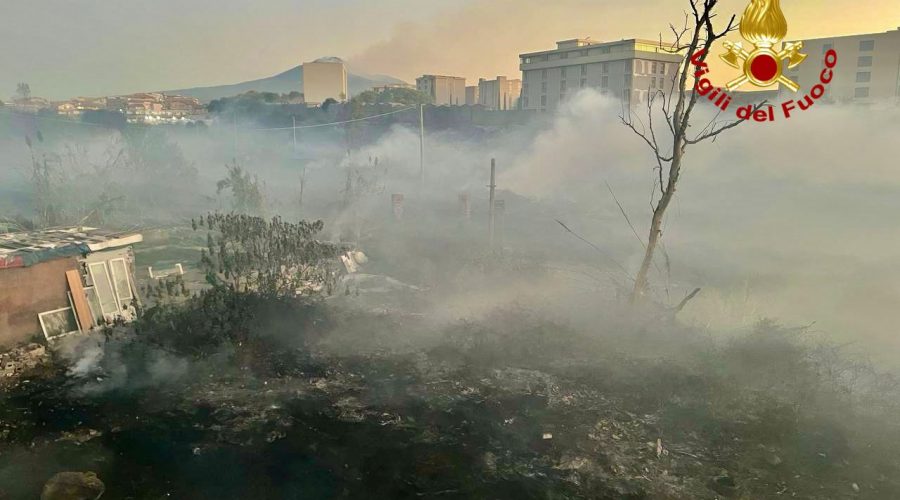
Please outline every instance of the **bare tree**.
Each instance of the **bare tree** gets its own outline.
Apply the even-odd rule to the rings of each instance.
[[[716,42],[737,28],[734,15],[720,32],[714,27],[715,11],[720,0],[690,0],[691,12],[685,14],[684,26],[680,28],[670,25],[675,40],[668,46],[664,46],[660,36],[660,45],[673,54],[686,54],[685,62],[673,76],[671,89],[667,92],[659,89],[650,89],[646,105],[647,126],[637,117],[629,105],[620,120],[644,141],[651,150],[656,163],[653,170],[658,174],[651,197],[652,216],[650,232],[640,270],[636,276],[631,298],[632,303],[637,302],[646,292],[649,284],[648,276],[657,248],[661,241],[664,216],[674,197],[688,146],[708,140],[714,140],[722,133],[740,124],[744,120],[718,121],[719,115],[715,115],[704,128],[694,135],[689,135],[690,121],[700,94],[687,89],[687,83],[694,75],[694,65],[703,63]],[[653,120],[654,112],[661,113],[667,125],[659,131],[655,130]]]
[[[31,97],[31,91],[29,83],[18,83],[17,86],[16,93],[22,101],[28,101]]]

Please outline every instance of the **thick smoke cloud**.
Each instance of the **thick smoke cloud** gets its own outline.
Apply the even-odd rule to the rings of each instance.
[[[339,129],[301,133],[297,153],[293,153],[290,131],[252,131],[254,124],[241,124],[236,141],[232,128],[215,125],[203,132],[169,129],[165,132],[197,174],[195,182],[164,207],[171,220],[187,220],[199,211],[230,208],[227,193],[216,194],[215,182],[225,176],[224,165],[234,157],[261,181],[270,213],[324,219],[332,239],[359,230],[362,237],[390,229],[391,193],[405,194],[407,220],[429,220],[431,229],[458,240],[466,248],[483,248],[490,158],[497,158],[499,197],[506,199],[505,243],[510,249],[541,254],[546,260],[599,268],[624,280],[619,265],[634,274],[642,254],[641,244],[625,221],[610,191],[618,198],[641,239],[647,231],[653,182],[652,159],[642,141],[620,124],[621,104],[585,90],[555,114],[537,116],[526,125],[473,131],[428,130],[426,138],[426,187],[420,185],[418,131],[399,124],[348,154],[345,134]],[[676,304],[694,286],[705,289],[684,312],[683,319],[716,329],[744,326],[766,316],[795,325],[814,323],[830,337],[852,343],[887,364],[894,363],[900,344],[891,333],[897,321],[898,274],[892,262],[900,249],[900,239],[895,234],[900,184],[895,162],[898,147],[894,138],[900,119],[897,108],[816,105],[812,110],[772,124],[744,124],[715,141],[689,148],[681,186],[664,228],[665,251],[653,278],[660,299]],[[21,130],[7,126],[2,135],[4,214],[29,212],[28,155]],[[73,132],[64,125],[58,132],[44,127],[45,147],[59,153],[76,144],[99,164],[118,139],[105,131]],[[421,234],[403,234],[389,250],[395,255],[408,254],[409,262],[434,257],[419,255]],[[345,188],[348,171],[371,177],[376,182],[347,208]],[[472,197],[473,224],[460,227],[458,196],[465,193]],[[557,224],[557,218],[604,250],[601,255],[573,238]],[[551,288],[585,291],[584,284],[574,278],[556,279]],[[302,169],[306,169],[303,206],[298,200]],[[117,185],[129,185],[128,177],[114,176]],[[701,110],[697,123],[709,118],[708,110]],[[377,170],[369,166],[370,158],[380,160]]]

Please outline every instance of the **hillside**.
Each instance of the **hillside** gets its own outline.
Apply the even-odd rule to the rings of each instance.
[[[163,91],[168,94],[177,94],[195,97],[203,101],[210,101],[215,99],[237,95],[248,91],[286,93],[293,91],[302,91],[303,66],[298,66],[270,77],[234,84],[171,90]],[[384,75],[363,75],[348,73],[348,87],[352,96],[378,85],[403,82],[402,80]]]

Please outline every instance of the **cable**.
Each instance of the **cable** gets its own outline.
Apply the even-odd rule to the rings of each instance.
[[[368,120],[378,118],[412,110],[417,109],[417,107],[408,107],[406,108],[372,116],[337,122],[321,124],[290,127],[268,128],[248,128],[244,130],[263,131],[281,131],[299,129],[319,128],[324,127],[335,126]]]
[[[37,114],[25,113],[17,113],[13,111],[4,111],[0,111],[0,115],[10,116],[11,117],[19,116],[37,119],[38,120],[58,122],[74,125],[78,125],[94,127],[109,128],[113,128],[105,125],[86,122],[41,116]]]

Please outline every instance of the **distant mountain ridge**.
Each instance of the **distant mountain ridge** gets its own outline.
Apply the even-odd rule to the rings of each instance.
[[[235,84],[162,91],[167,94],[177,94],[195,97],[203,101],[209,101],[220,98],[233,96],[250,91],[279,93],[284,94],[293,91],[302,91],[303,70],[302,65],[290,69],[274,76]],[[396,83],[404,83],[399,79],[384,75],[361,75],[348,72],[348,89],[351,95],[356,95],[375,86]]]

